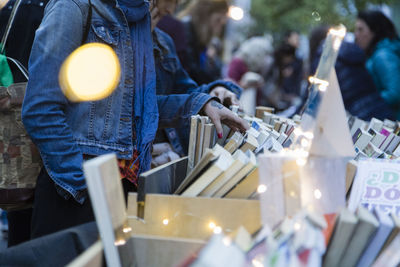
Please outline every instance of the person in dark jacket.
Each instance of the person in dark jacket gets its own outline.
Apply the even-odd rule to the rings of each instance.
[[[185,27],[185,36],[187,44],[186,55],[180,59],[184,68],[188,73],[191,78],[199,84],[209,83],[217,79],[221,78],[221,71],[210,56],[210,54],[207,50],[213,37],[221,37],[227,20],[228,4],[226,0],[193,0],[186,9],[182,11],[179,15],[183,22]]]
[[[344,41],[341,45],[335,67],[336,72],[343,100],[346,110],[353,115],[365,120],[369,120],[373,117],[380,119],[394,119],[394,111],[385,103],[374,85],[372,78],[365,67],[366,58],[364,52],[355,44]],[[316,69],[322,52],[323,44],[320,38],[325,39],[329,26],[322,26],[313,31],[310,38],[310,48],[311,70],[310,75],[314,74]],[[319,45],[314,45],[319,42]],[[317,51],[314,50],[317,46]]]
[[[380,11],[363,11],[358,14],[358,18],[356,22],[355,37],[356,35],[356,42],[366,53],[368,58],[366,64],[366,68],[372,76],[375,85],[384,101],[395,110],[397,119],[400,120],[400,40],[393,23]]]
[[[233,104],[237,105],[242,89],[232,82],[221,80],[217,80],[207,84],[199,85],[193,80],[183,68],[181,64],[172,38],[158,27],[163,25],[159,21],[165,15],[169,15],[173,13],[177,3],[170,0],[158,0],[156,8],[152,12],[153,41],[156,70],[156,90],[158,95],[184,94],[193,93],[193,92],[210,94],[211,96],[219,98],[221,102],[228,105]],[[155,143],[167,142],[171,145],[174,152],[181,156],[187,155],[190,130],[190,116],[196,114],[187,114],[187,118],[181,121],[180,127],[176,128],[168,128],[157,131]],[[199,102],[198,105],[204,105]]]

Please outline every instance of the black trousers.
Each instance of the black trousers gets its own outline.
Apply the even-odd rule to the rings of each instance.
[[[67,200],[57,193],[54,182],[49,176],[45,168],[42,168],[37,180],[31,225],[31,237],[32,239],[85,223],[90,222],[95,220],[89,195],[83,204],[76,202],[72,197]],[[136,191],[136,187],[126,179],[123,179],[122,182],[125,199],[126,201],[128,192]]]
[[[35,193],[31,226],[31,237],[36,238],[62,230],[71,227],[95,220],[89,196],[82,205],[77,202],[71,197],[67,200],[57,193],[54,181],[49,176],[45,168],[42,168],[37,181]]]
[[[8,234],[8,247],[14,246],[24,242],[30,240],[30,234],[32,211],[32,207],[27,209],[12,211],[7,211],[7,218],[9,227]]]

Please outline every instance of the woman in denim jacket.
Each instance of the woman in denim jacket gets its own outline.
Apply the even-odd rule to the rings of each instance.
[[[216,125],[225,120],[235,129],[243,130],[248,126],[220,104],[211,100],[210,96],[200,93],[188,95],[162,96],[156,98],[155,89],[156,82],[150,25],[149,3],[143,0],[91,0],[92,13],[87,38],[83,38],[89,11],[89,6],[86,0],[51,0],[45,10],[45,16],[36,34],[29,63],[30,77],[21,115],[25,127],[40,151],[44,165],[37,182],[32,223],[32,237],[37,237],[95,219],[88,198],[82,167],[84,158],[114,152],[121,161],[129,161],[128,166],[134,166],[128,178],[132,183],[140,172],[149,169],[151,159],[150,150],[158,126],[173,126],[190,111],[202,109],[213,120]],[[117,89],[106,99],[94,102],[72,103],[63,95],[58,83],[58,73],[61,65],[68,55],[82,44],[90,42],[99,42],[109,44],[118,56],[121,66],[121,78]],[[206,99],[210,100],[204,107],[199,107],[195,104]],[[125,187],[130,182],[123,181]],[[158,109],[162,110],[159,116]]]

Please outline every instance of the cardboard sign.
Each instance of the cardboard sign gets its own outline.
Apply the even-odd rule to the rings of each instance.
[[[387,213],[394,213],[398,216],[400,216],[400,164],[397,162],[379,159],[370,159],[368,160],[363,160],[358,162],[358,167],[356,176],[353,185],[348,205],[350,210],[354,211],[360,204],[365,206],[371,210],[374,208],[381,210]]]

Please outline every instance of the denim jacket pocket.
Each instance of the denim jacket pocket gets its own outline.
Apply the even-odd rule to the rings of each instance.
[[[90,42],[96,42],[105,43],[112,46],[117,46],[118,44],[119,36],[119,32],[120,31],[111,29],[101,24],[92,23],[91,27],[92,31],[93,31],[94,35],[89,37]]]

